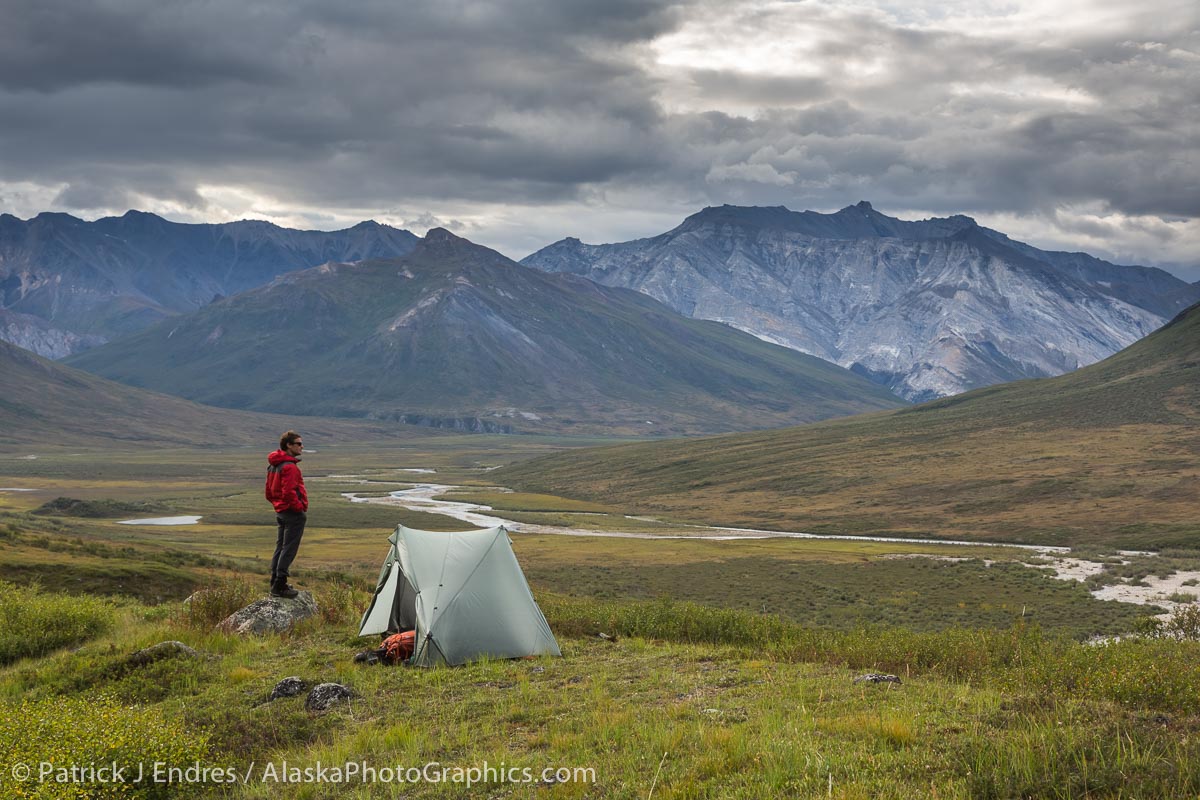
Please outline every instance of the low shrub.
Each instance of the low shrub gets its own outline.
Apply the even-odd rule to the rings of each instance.
[[[1137,631],[1144,636],[1152,638],[1161,638],[1185,641],[1200,641],[1200,606],[1194,605],[1190,605],[1177,608],[1166,620],[1155,617],[1147,618]]]
[[[108,696],[98,695],[89,697],[64,697],[0,706],[7,723],[0,727],[0,753],[6,753],[8,765],[25,764],[32,770],[26,778],[6,768],[3,778],[5,796],[61,800],[79,798],[102,800],[109,798],[167,798],[188,794],[189,785],[155,780],[153,772],[155,763],[184,770],[209,756],[208,737],[164,716],[161,710],[143,707],[124,707]],[[85,769],[107,767],[106,773],[89,776]],[[80,768],[76,775],[58,773],[58,769]],[[53,779],[57,776],[73,778],[65,782]]]
[[[105,600],[86,596],[70,596],[48,593],[35,585],[19,586],[0,580],[0,666],[24,657],[40,656],[60,647],[80,643],[107,631],[112,627],[115,617],[113,606]]]

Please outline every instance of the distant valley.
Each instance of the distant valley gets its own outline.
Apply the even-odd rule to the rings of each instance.
[[[1152,335],[1099,363],[1056,378],[1018,381],[895,411],[793,428],[692,440],[610,446],[528,461],[497,471],[495,480],[519,489],[616,504],[634,512],[743,527],[864,535],[918,536],[1137,549],[1195,548],[1200,542],[1195,510],[1200,501],[1200,303]]]

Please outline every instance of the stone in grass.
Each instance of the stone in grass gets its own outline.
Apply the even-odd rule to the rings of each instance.
[[[890,674],[872,673],[868,673],[852,679],[854,683],[888,683],[901,684],[902,682],[898,676]]]
[[[306,699],[306,709],[310,711],[327,711],[338,702],[352,698],[355,694],[347,687],[334,683],[323,683],[314,687]]]
[[[272,701],[280,698],[295,696],[303,692],[306,687],[305,681],[297,676],[289,676],[278,682],[270,694],[268,701]]]
[[[217,630],[244,635],[282,632],[288,630],[301,620],[315,615],[318,609],[312,594],[307,591],[302,591],[294,598],[269,597],[261,599],[234,613],[217,625]]]
[[[202,657],[199,652],[181,642],[172,640],[159,643],[138,651],[130,655],[126,663],[131,667],[141,667],[162,660],[170,658],[183,658],[194,659]]]

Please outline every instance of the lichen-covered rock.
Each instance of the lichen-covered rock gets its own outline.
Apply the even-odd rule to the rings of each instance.
[[[130,655],[126,663],[131,667],[140,667],[161,660],[169,658],[200,658],[201,654],[194,649],[181,642],[172,640],[159,643],[138,651]]]
[[[898,676],[890,674],[868,673],[852,679],[854,683],[887,683],[902,684],[901,680]]]
[[[297,676],[290,676],[279,681],[273,689],[268,699],[270,701],[285,697],[290,697],[295,696],[303,692],[306,687],[305,681]]]
[[[294,598],[268,597],[257,601],[231,615],[216,626],[221,631],[240,634],[259,634],[286,631],[298,622],[317,613],[317,606],[311,592],[302,591]]]
[[[351,699],[355,694],[347,687],[334,683],[323,683],[314,687],[306,699],[306,708],[310,711],[326,711],[339,702]]]

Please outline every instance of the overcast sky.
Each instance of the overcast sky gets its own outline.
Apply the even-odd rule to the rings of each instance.
[[[417,232],[437,224],[517,258],[566,235],[597,244],[658,234],[705,205],[745,204],[831,211],[865,198],[886,214],[911,219],[960,213],[1043,248],[1084,250],[1119,262],[1164,266],[1191,280],[1200,279],[1200,3],[1195,0],[867,0],[641,2],[636,0],[469,2],[249,0],[0,0],[0,210],[24,218],[52,209],[91,219],[138,207],[182,222],[261,218],[292,227],[332,229],[371,218]]]

